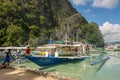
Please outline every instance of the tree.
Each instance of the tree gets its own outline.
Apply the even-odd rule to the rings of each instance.
[[[24,43],[23,40],[24,42],[24,35],[23,37],[24,32],[22,28],[19,26],[15,25],[11,25],[7,28],[6,33],[6,37],[5,35],[6,39],[6,43],[5,41],[4,46],[16,46],[20,45]]]
[[[36,46],[38,43],[38,38],[37,37],[39,36],[40,32],[39,28],[37,26],[33,25],[31,26],[29,26],[30,31],[29,36],[29,41],[28,41],[31,45],[32,46]]]

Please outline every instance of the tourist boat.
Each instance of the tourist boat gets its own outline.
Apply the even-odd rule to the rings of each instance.
[[[120,45],[116,44],[114,45],[110,45],[105,47],[105,50],[110,51],[120,51]]]
[[[112,45],[107,45],[109,46],[105,46],[105,50],[108,51],[114,51],[114,46]]]
[[[31,61],[40,66],[47,66],[61,63],[65,62],[78,61],[79,61],[83,60],[87,57],[89,56],[85,56],[84,53],[83,45],[82,44],[68,45],[64,44],[66,45],[60,44],[49,44],[42,46],[38,47],[38,51],[36,53],[36,51],[32,53],[31,54],[31,55],[25,57],[27,58]]]

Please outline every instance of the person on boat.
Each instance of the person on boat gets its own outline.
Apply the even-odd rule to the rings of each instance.
[[[79,48],[75,47],[75,55],[79,54],[78,53],[78,49]]]
[[[31,46],[27,45],[26,50],[26,55],[30,55],[30,47]]]
[[[86,45],[86,50],[89,50],[89,45]]]
[[[5,52],[6,56],[4,61],[0,67],[0,69],[5,68],[8,66],[9,66],[9,64],[12,56],[13,60],[15,60],[15,59],[11,53],[11,49],[8,49],[8,52]]]
[[[85,50],[86,50],[86,54],[89,54],[90,46],[88,45],[86,45]]]

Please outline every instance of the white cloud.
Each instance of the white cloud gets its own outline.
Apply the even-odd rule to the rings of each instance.
[[[93,2],[93,6],[98,7],[106,8],[110,8],[110,9],[114,8],[118,5],[119,1],[120,0],[94,0]]]
[[[87,9],[83,11],[87,13],[93,11],[91,9]]]
[[[79,5],[86,5],[86,1],[84,0],[70,0],[74,3],[72,4]]]
[[[112,41],[119,40],[120,42],[120,24],[112,24],[108,22],[106,22],[101,26],[100,27],[101,32],[103,35],[103,37],[105,41]]]
[[[73,4],[78,5],[87,5],[89,2],[92,3],[91,5],[95,7],[106,8],[112,9],[116,7],[119,3],[119,0],[70,0]],[[91,4],[89,4],[89,5],[90,5]]]
[[[102,34],[107,34],[120,33],[120,25],[118,24],[112,24],[108,22],[106,22],[101,26],[100,27],[101,32],[102,30]]]

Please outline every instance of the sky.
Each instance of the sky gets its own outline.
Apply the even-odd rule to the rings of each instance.
[[[99,28],[101,30],[101,34],[102,33],[105,40],[106,41],[112,41],[119,40],[120,42],[120,37],[119,39],[120,35],[120,0],[69,0],[72,4],[75,9],[82,14],[89,23],[92,22],[96,22],[98,24]],[[114,37],[111,37],[112,36]]]

